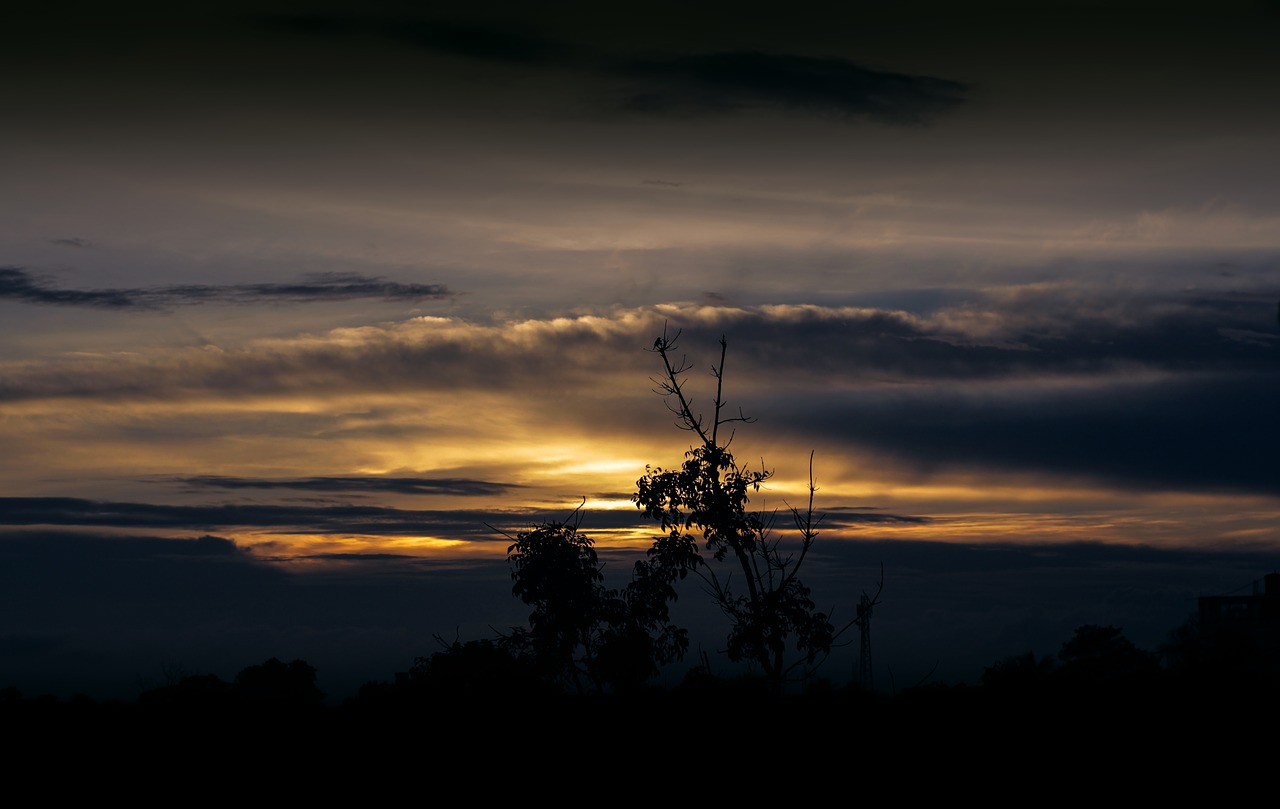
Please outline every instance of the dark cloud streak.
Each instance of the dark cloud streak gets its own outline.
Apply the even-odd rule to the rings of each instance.
[[[870,120],[893,124],[922,123],[961,104],[968,88],[962,83],[942,79],[873,70],[843,59],[751,52],[724,52],[632,61],[621,64],[616,72],[638,85],[621,105],[628,111],[655,116],[697,117],[763,109],[808,112],[838,120]]]
[[[600,112],[668,118],[722,116],[755,109],[807,113],[838,121],[872,121],[895,124],[922,124],[964,103],[969,87],[957,81],[871,69],[846,59],[753,51],[715,51],[699,53],[664,53],[647,57],[595,53],[569,42],[539,35],[526,26],[462,23],[447,20],[326,15],[277,15],[260,17],[257,24],[301,36],[356,43],[365,38],[442,55],[516,67],[522,70],[565,71],[588,83],[603,81],[613,89],[602,94],[583,90]]]
[[[519,485],[458,478],[433,478],[370,476],[335,476],[274,480],[207,475],[177,479],[182,483],[192,486],[231,489],[288,489],[318,492],[369,492],[423,495],[492,496],[501,495]]]
[[[246,504],[185,506],[118,502],[104,502],[73,498],[0,498],[0,525],[46,525],[203,530],[250,528],[278,530],[284,533],[357,533],[373,535],[402,534],[439,534],[443,532],[459,537],[480,538],[489,533],[484,526],[485,520],[496,520],[496,514],[482,512],[402,510],[369,506],[290,506]]]
[[[79,290],[59,289],[44,283],[19,266],[0,267],[0,297],[38,305],[79,306],[113,309],[161,309],[177,305],[221,304],[244,305],[263,303],[305,303],[367,299],[414,301],[449,298],[453,295],[445,286],[436,284],[408,284],[354,274],[316,274],[296,283],[269,283],[226,285],[178,285],[136,288]]]
[[[472,541],[505,541],[507,537],[497,535],[489,526],[513,533],[550,521],[563,519],[563,511],[539,509],[494,511],[474,510],[412,510],[367,506],[289,506],[248,504],[187,506],[95,501],[77,498],[14,498],[0,498],[0,525],[21,526],[68,526],[207,531],[253,528],[288,533],[391,535],[421,535]],[[585,510],[583,531],[651,527],[635,511]],[[840,524],[859,522],[919,522],[919,518],[847,513],[838,517]]]

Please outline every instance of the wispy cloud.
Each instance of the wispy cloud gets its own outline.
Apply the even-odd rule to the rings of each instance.
[[[0,297],[38,305],[79,306],[114,309],[163,309],[171,306],[209,304],[248,305],[262,303],[306,303],[366,299],[414,301],[449,298],[453,295],[444,285],[403,283],[355,274],[317,274],[306,276],[298,282],[221,285],[179,285],[109,289],[64,289],[51,285],[20,267],[0,267]]]
[[[49,243],[61,246],[77,248],[90,248],[95,246],[91,241],[79,238],[55,238],[49,240]]]

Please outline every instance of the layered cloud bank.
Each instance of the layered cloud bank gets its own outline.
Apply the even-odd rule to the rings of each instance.
[[[1032,287],[939,299],[927,312],[864,307],[667,305],[596,315],[482,324],[437,316],[219,348],[158,348],[126,355],[86,354],[4,366],[0,384],[9,453],[4,469],[10,487],[6,523],[240,530],[263,534],[431,537],[436,548],[483,538],[485,526],[510,509],[529,521],[588,500],[600,529],[643,531],[627,500],[645,466],[678,463],[685,441],[653,391],[658,359],[649,349],[657,335],[678,335],[696,405],[709,408],[722,336],[729,344],[723,369],[729,406],[756,418],[733,439],[741,458],[761,458],[780,474],[765,499],[777,507],[804,492],[810,448],[825,508],[862,516],[832,525],[833,534],[898,523],[919,536],[945,537],[965,523],[964,538],[1007,537],[1009,528],[1057,539],[1218,544],[1265,533],[1280,486],[1280,433],[1270,425],[1280,400],[1275,374],[1280,341],[1274,302],[1261,296],[1135,295],[1123,299],[1083,289]],[[1141,528],[1136,512],[1176,513],[1192,504],[1204,519],[1173,529],[1163,518]],[[109,500],[55,499],[69,490]],[[43,479],[29,480],[22,470],[39,461]],[[1038,520],[1025,517],[1031,506],[1048,509]],[[279,504],[306,497],[323,505]]]

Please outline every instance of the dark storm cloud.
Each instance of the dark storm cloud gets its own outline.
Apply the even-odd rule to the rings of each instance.
[[[892,123],[921,123],[962,103],[968,88],[961,83],[942,79],[873,70],[844,59],[752,52],[725,52],[626,62],[617,71],[637,85],[622,104],[628,111],[659,116],[703,116],[761,109],[807,112],[836,119],[852,120],[861,119]]]
[[[162,557],[170,559],[193,558],[238,558],[246,560],[252,557],[249,552],[239,547],[233,539],[212,535],[189,538],[166,538],[131,536],[102,536],[56,531],[22,531],[6,533],[0,539],[0,555],[9,558],[20,556],[44,545],[60,545],[65,549],[73,549],[73,558],[89,565],[95,560],[109,557],[140,559]]]
[[[57,238],[48,240],[52,244],[62,246],[78,248],[90,248],[94,246],[92,242],[79,238]]]
[[[603,54],[514,25],[461,23],[455,21],[316,15],[263,17],[264,25],[296,34],[355,42],[370,38],[454,57],[511,65],[525,71],[536,69],[569,71],[585,82],[612,85],[608,91],[581,90],[602,111],[661,117],[708,117],[757,109],[813,114],[840,121],[868,120],[886,123],[922,123],[963,103],[969,88],[960,82],[872,69],[846,59],[748,51],[669,53],[645,57]]]
[[[369,299],[412,301],[449,298],[453,295],[445,286],[434,284],[408,284],[354,274],[313,274],[298,282],[225,285],[178,285],[134,288],[77,290],[59,289],[36,278],[22,267],[0,267],[0,297],[40,305],[81,306],[115,309],[158,309],[178,305],[218,304],[299,303]]]
[[[873,450],[906,466],[928,472],[949,470],[1036,473],[1102,482],[1121,489],[1229,492],[1280,495],[1280,430],[1275,419],[1280,410],[1280,380],[1274,371],[1249,375],[1203,375],[1128,383],[1123,380],[1075,389],[1027,386],[1019,391],[961,387],[906,391],[878,391],[846,396],[811,396],[802,413],[781,400],[770,411],[782,423],[804,424],[806,432]]]
[[[488,626],[521,623],[520,603],[510,595],[509,571],[504,559],[442,565],[394,557],[328,561],[325,574],[300,576],[251,552],[209,553],[207,540],[109,535],[46,530],[13,530],[0,532],[0,689],[15,686],[25,695],[86,693],[102,698],[133,699],[141,688],[162,684],[176,669],[185,674],[215,674],[228,680],[241,669],[273,657],[304,660],[319,669],[320,687],[329,694],[348,695],[370,679],[388,679],[431,650],[433,633],[463,632],[467,638],[488,634]]]
[[[234,489],[287,489],[320,492],[375,492],[379,493],[478,496],[495,496],[520,487],[514,484],[455,478],[430,478],[371,476],[330,476],[275,480],[207,475],[176,479],[189,486]]]
[[[224,584],[231,578],[244,576],[280,582],[279,573],[259,562],[253,554],[236,546],[234,540],[208,535],[195,538],[104,535],[57,530],[18,530],[0,533],[0,590],[9,593],[21,587],[30,576],[52,574],[59,579],[58,584],[48,590],[72,599],[90,579],[106,583],[123,599],[127,593],[146,589],[164,591],[171,597],[183,591],[190,597],[197,593],[185,589],[200,583],[199,592],[207,592],[214,578],[221,578]],[[170,577],[151,578],[153,571],[162,567],[169,571]],[[120,575],[122,566],[133,568],[132,575]],[[80,617],[90,620],[92,609]]]
[[[753,412],[808,447],[838,440],[851,448],[868,449],[906,468],[926,472],[996,471],[1009,475],[1027,473],[1099,482],[1122,489],[1226,492],[1274,495],[1280,492],[1280,437],[1275,414],[1280,412],[1280,341],[1271,294],[1100,299],[1084,296],[1054,303],[1050,297],[1020,296],[979,309],[944,311],[929,319],[882,312],[848,313],[810,309],[781,310],[770,320],[748,314],[708,324],[688,317],[682,345],[705,368],[720,333],[730,333],[729,381],[754,379],[759,388],[737,395]],[[978,333],[983,321],[997,326]]]

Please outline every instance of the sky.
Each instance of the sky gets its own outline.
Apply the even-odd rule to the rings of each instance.
[[[226,676],[271,657],[307,660],[333,697],[400,672],[447,640],[480,638],[525,622],[504,555],[513,533],[575,512],[616,579],[656,535],[629,499],[646,468],[678,465],[690,444],[655,390],[655,338],[676,335],[696,408],[710,406],[723,336],[725,398],[755,421],[738,425],[731,447],[741,461],[775,474],[753,503],[767,512],[804,504],[811,474],[822,531],[805,577],[840,625],[884,575],[872,630],[877,687],[976,680],[984,666],[1028,650],[1052,655],[1077,625],[1114,625],[1150,649],[1193,612],[1197,596],[1245,592],[1280,561],[1280,50],[1280,3],[791,3],[758,11],[740,3],[265,3],[65,5],[8,12],[0,44],[0,688],[126,698],[185,673]],[[676,609],[714,661],[726,627],[693,588]],[[837,681],[856,672],[857,638],[823,672]]]

